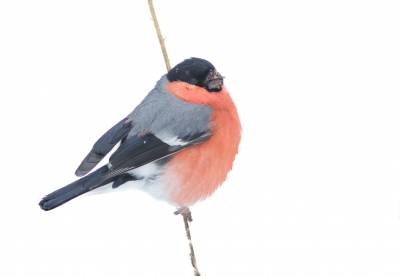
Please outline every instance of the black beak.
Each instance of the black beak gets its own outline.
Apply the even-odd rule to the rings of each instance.
[[[223,77],[215,70],[211,70],[206,79],[205,84],[205,88],[210,92],[220,92],[222,88],[223,82]]]

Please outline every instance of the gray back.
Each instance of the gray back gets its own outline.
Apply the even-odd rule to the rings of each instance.
[[[137,135],[144,131],[148,131],[156,135],[159,134],[165,135],[166,134],[181,138],[186,137],[198,133],[207,133],[209,130],[210,117],[212,110],[209,106],[188,103],[179,99],[168,93],[166,89],[168,80],[165,74],[157,83],[156,85],[143,100],[127,117],[131,118],[133,127],[129,133],[127,139]]]

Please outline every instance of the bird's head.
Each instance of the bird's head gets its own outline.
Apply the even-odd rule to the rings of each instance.
[[[212,64],[206,60],[193,57],[185,60],[174,67],[168,72],[167,77],[170,82],[178,81],[185,82],[190,85],[194,85],[206,89],[209,93],[216,92],[220,92],[222,88],[223,84],[223,77],[220,75]]]

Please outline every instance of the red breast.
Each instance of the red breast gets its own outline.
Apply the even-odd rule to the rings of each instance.
[[[169,163],[164,176],[165,190],[171,202],[178,206],[189,206],[212,195],[219,186],[226,180],[228,172],[231,170],[241,139],[241,126],[236,107],[231,98],[229,93],[223,85],[221,92],[210,93],[206,89],[196,86],[186,84],[188,83],[175,81],[167,84],[167,91],[176,97],[187,102],[197,104],[204,104],[214,109],[210,117],[211,123],[210,127],[212,136],[209,140],[201,144],[193,146],[174,155]]]

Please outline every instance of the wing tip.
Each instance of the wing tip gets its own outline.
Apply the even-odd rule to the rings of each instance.
[[[90,170],[80,170],[80,166],[76,171],[75,174],[76,176],[81,177],[86,175]]]
[[[38,206],[39,205],[42,210],[47,211],[51,210],[53,208],[48,208],[45,206],[47,199],[46,201],[46,197],[45,197],[39,202]]]

